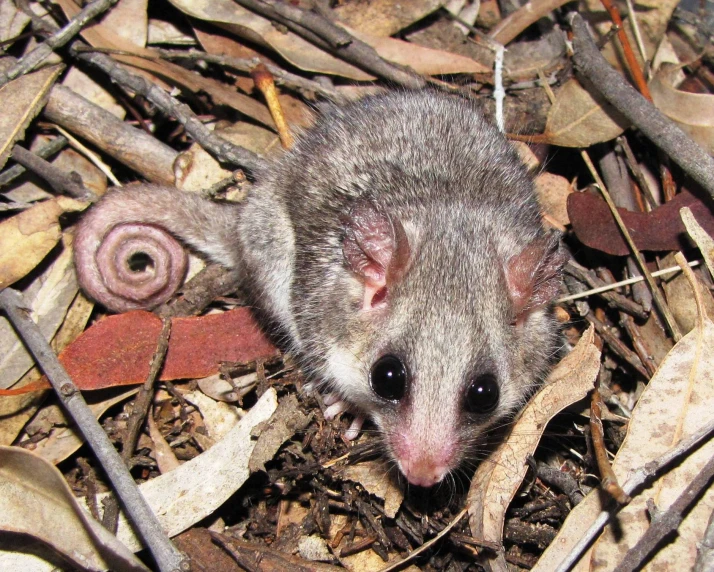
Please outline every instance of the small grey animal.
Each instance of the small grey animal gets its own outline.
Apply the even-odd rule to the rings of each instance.
[[[387,453],[411,484],[431,487],[467,460],[474,460],[488,428],[518,411],[546,374],[557,344],[558,332],[549,304],[558,292],[564,255],[557,236],[544,231],[531,178],[507,140],[483,118],[472,102],[453,96],[424,91],[394,92],[327,109],[287,152],[269,162],[245,202],[239,205],[218,204],[175,189],[145,185],[111,192],[83,218],[76,241],[76,264],[83,287],[100,302],[117,311],[155,305],[170,296],[170,288],[154,282],[166,264],[157,246],[138,246],[136,241],[164,230],[223,265],[240,270],[255,303],[279,326],[310,377],[331,398],[328,416],[350,407],[359,418],[348,433],[354,437],[363,414],[371,418],[381,433]],[[109,262],[125,260],[138,250],[153,259],[149,274],[134,273],[134,284],[125,285]],[[178,268],[169,279],[180,282],[183,270]]]

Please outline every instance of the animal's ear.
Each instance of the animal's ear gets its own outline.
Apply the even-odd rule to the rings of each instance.
[[[505,272],[508,289],[514,310],[514,318],[517,322],[523,319],[529,313],[551,302],[558,293],[560,287],[562,268],[569,258],[568,254],[560,244],[559,235],[552,232],[549,236],[537,239],[532,242],[520,253],[510,258],[505,265]]]
[[[385,305],[387,301],[388,289],[401,279],[408,267],[410,258],[410,248],[406,234],[400,220],[392,217],[372,203],[366,201],[358,204],[342,219],[344,225],[343,254],[347,266],[362,279],[365,285],[365,293],[363,309],[367,310]]]

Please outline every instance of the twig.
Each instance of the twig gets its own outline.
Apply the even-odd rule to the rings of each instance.
[[[154,384],[163,364],[167,352],[172,322],[170,318],[164,318],[162,328],[158,338],[156,348],[150,364],[150,368],[144,383],[134,400],[132,411],[127,421],[127,427],[123,436],[121,457],[128,470],[132,469],[131,461],[141,429],[145,420],[154,395]],[[111,530],[116,531],[118,512],[114,507],[109,508],[105,504],[105,511],[112,516],[112,522],[103,521],[103,525]],[[109,502],[117,502],[116,496],[111,498]]]
[[[657,366],[647,345],[638,326],[632,316],[621,311],[620,314],[620,323],[626,330],[631,340],[634,349],[640,360],[647,371],[649,379],[656,372]]]
[[[650,67],[647,54],[639,27],[635,10],[632,0],[626,0],[626,4],[628,12],[628,17],[631,24],[633,34],[641,57],[645,66],[646,77],[650,78]]]
[[[607,285],[571,295],[559,298],[554,302],[561,303],[584,298],[633,284],[643,281],[645,277],[637,276]],[[677,272],[681,272],[681,268],[677,266],[673,266],[650,273],[652,277],[657,277]],[[687,263],[691,267],[695,267],[700,265],[702,261],[691,261]],[[566,271],[569,269],[566,266]]]
[[[631,235],[620,215],[607,189],[596,170],[586,151],[582,150],[581,154],[602,195],[606,202],[620,231],[628,245],[651,292],[655,303],[664,318],[672,336],[676,343],[682,336],[672,313],[663,297],[652,276],[641,253],[637,248]]]
[[[625,154],[626,163],[637,181],[641,191],[642,191],[647,199],[649,206],[653,209],[658,206],[648,182],[645,178],[643,173],[625,136],[620,136],[616,140],[623,150]]]
[[[58,192],[76,198],[93,201],[97,198],[94,192],[84,186],[81,176],[75,172],[67,173],[44,159],[18,145],[15,145],[11,155],[14,160],[37,175],[50,184],[53,189]]]
[[[637,354],[632,351],[617,337],[611,333],[605,324],[595,317],[594,312],[587,313],[586,318],[595,328],[602,339],[613,352],[624,360],[646,379],[650,377],[647,372]]]
[[[659,513],[652,520],[649,527],[634,546],[629,549],[622,560],[614,570],[614,572],[629,572],[641,568],[650,555],[666,536],[675,531],[692,505],[709,485],[714,473],[714,456],[704,466],[674,502],[666,511]]]
[[[681,441],[657,459],[646,464],[632,473],[630,477],[622,486],[623,491],[631,496],[643,485],[658,475],[662,470],[681,457],[689,453],[714,433],[714,420],[713,420],[690,436]],[[607,524],[617,513],[620,507],[614,510],[602,510],[593,523],[574,546],[557,568],[555,572],[565,572],[572,569],[584,552]]]
[[[77,58],[92,64],[102,70],[114,81],[136,93],[143,96],[152,103],[167,116],[173,116],[200,145],[222,162],[246,168],[254,172],[264,166],[264,160],[251,151],[225,140],[208,129],[196,116],[192,110],[165,91],[137,74],[132,73],[121,67],[117,62],[107,55],[96,53],[77,52],[72,45],[70,49]]]
[[[312,91],[330,100],[342,103],[347,101],[346,97],[337,90],[326,86],[320,83],[289,72],[269,62],[263,62],[258,58],[238,58],[225,55],[211,54],[194,50],[184,51],[160,49],[154,49],[164,59],[187,59],[203,61],[217,65],[222,66],[249,73],[261,63],[273,76],[277,84],[292,88]],[[141,54],[136,57],[146,57]]]
[[[624,29],[623,23],[618,10],[611,0],[601,0],[602,5],[604,6],[613,22],[618,29],[617,35],[622,47],[623,51],[628,67],[638,89],[643,96],[651,102],[652,98],[647,83],[640,67],[637,61],[627,36]]]
[[[638,128],[657,146],[670,156],[677,164],[714,197],[714,160],[673,122],[667,118],[625,81],[623,77],[611,67],[597,49],[581,16],[573,13],[570,20],[573,31],[574,63],[581,74],[590,80],[593,86],[621,113]]]
[[[262,167],[265,163],[257,154],[234,144],[213,133],[199,120],[188,106],[181,103],[162,89],[141,77],[126,70],[110,57],[99,53],[86,53],[86,44],[78,39],[70,44],[69,51],[76,57],[97,67],[106,73],[114,81],[134,92],[145,97],[167,116],[173,116],[197,142],[220,161],[254,171]],[[43,31],[53,31],[53,26],[38,18],[26,6],[26,0],[19,0],[20,5],[25,4],[23,8],[32,19],[33,25]]]
[[[645,311],[641,305],[625,296],[614,291],[607,290],[598,292],[604,300],[606,300],[609,306],[619,309],[640,319],[647,319],[649,313]],[[608,287],[608,283],[596,276],[593,272],[570,260],[564,268],[565,272],[583,282],[596,290],[600,290]],[[579,294],[585,295],[588,292],[583,292]],[[592,293],[592,290],[587,291]]]
[[[619,484],[617,478],[607,457],[607,451],[604,441],[604,430],[601,417],[604,406],[599,389],[599,380],[591,396],[590,421],[591,437],[597,463],[600,474],[602,488],[608,493],[621,505],[629,503],[631,499],[622,489]]]
[[[279,0],[234,0],[238,4],[271,20],[279,22],[295,33],[319,47],[326,50],[352,64],[381,78],[410,89],[424,88],[426,80],[412,71],[395,65],[382,58],[372,47],[352,36],[343,29],[316,13],[308,11]]]
[[[79,33],[84,26],[94,18],[110,9],[119,0],[95,0],[86,6],[71,20],[63,27],[19,60],[9,69],[0,74],[0,87],[21,75],[33,70],[44,60],[53,53],[55,49],[63,46]]]
[[[417,548],[411,552],[404,558],[380,570],[379,572],[391,572],[403,566],[407,562],[413,559],[421,553],[429,549],[442,538],[467,514],[468,510],[469,509],[465,508],[455,516],[451,522],[432,539]]]
[[[282,107],[278,98],[278,94],[273,76],[264,65],[260,64],[251,71],[251,76],[256,86],[263,95],[277,129],[282,147],[289,150],[292,147],[294,140],[287,123]]]
[[[86,403],[81,393],[74,384],[37,326],[31,318],[25,302],[20,294],[13,289],[8,288],[0,292],[0,305],[50,381],[64,407],[69,413],[93,450],[110,480],[137,532],[151,552],[161,572],[170,572],[181,569],[186,569],[184,557],[178,552],[164,532],[157,518],[140,492],[118,453]]]
[[[710,518],[703,538],[699,545],[697,558],[692,570],[694,572],[708,572],[714,569],[714,511],[710,517]]]
[[[43,159],[47,159],[51,156],[57,153],[66,147],[68,143],[67,139],[62,136],[59,136],[52,139],[34,152],[34,154]],[[16,164],[0,173],[0,187],[10,184],[12,181],[26,172],[26,168],[20,164]]]

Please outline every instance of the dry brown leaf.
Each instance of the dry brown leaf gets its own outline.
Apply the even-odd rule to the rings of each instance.
[[[64,213],[84,210],[88,203],[61,196],[43,202],[0,223],[0,288],[7,287],[25,276],[41,262],[60,240],[62,233],[59,223],[59,217]]]
[[[705,260],[708,269],[711,275],[714,276],[714,240],[702,227],[698,222],[689,207],[680,209],[680,215],[690,236],[696,243]]]
[[[218,401],[206,395],[201,391],[193,391],[188,393],[184,394],[184,398],[189,402],[196,406],[200,413],[204,425],[210,439],[214,443],[223,438],[235,425],[246,412],[222,401]]]
[[[714,153],[714,95],[683,92],[675,88],[675,77],[682,67],[665,63],[660,68],[651,81],[649,85],[653,101],[657,108],[672,120],[693,139],[698,143],[710,154]]]
[[[389,37],[438,9],[443,4],[443,0],[410,0],[406,2],[402,0],[372,0],[368,2],[348,2],[339,4],[333,8],[332,12],[338,20],[356,30],[367,32],[375,36]]]
[[[175,176],[175,184],[177,188],[189,191],[202,191],[223,180],[230,176],[233,172],[226,169],[198,144],[193,144],[190,148],[180,154],[174,164]],[[279,146],[279,139],[275,133],[254,125],[246,123],[238,123],[225,129],[216,130],[216,133],[225,139],[254,152],[262,156]]]
[[[101,19],[101,26],[115,31],[117,35],[123,38],[132,44],[143,47],[146,47],[148,32],[148,16],[147,12],[148,0],[119,0],[115,6]]]
[[[270,21],[239,6],[228,0],[213,0],[212,2],[196,3],[189,0],[171,0],[172,4],[181,11],[193,17],[211,22],[253,42],[261,42],[277,51],[280,55],[297,67],[310,72],[338,75],[354,80],[363,81],[374,79],[374,77],[351,65],[321,50],[293,33],[277,29]],[[436,74],[463,73],[490,73],[491,69],[472,59],[443,51],[430,49],[392,38],[385,38],[375,35],[358,32],[345,26],[349,32],[373,47],[384,58],[395,63],[408,66],[418,73],[429,75]]]
[[[682,273],[678,273],[662,277],[661,279],[667,302],[675,319],[683,334],[690,332],[695,327],[698,316],[698,309],[692,291],[692,287],[686,275]],[[714,316],[714,298],[709,290],[695,274],[696,281],[705,310],[708,316]],[[674,254],[671,253],[661,259],[661,267],[677,266]]]
[[[685,336],[670,353],[649,382],[634,411],[626,438],[613,463],[613,469],[620,482],[625,480],[629,472],[660,456],[683,438],[694,433],[711,419],[711,404],[714,400],[714,353],[710,351],[714,343],[714,323],[705,318],[702,325]],[[591,570],[602,571],[611,570],[649,527],[650,521],[647,510],[647,500],[653,498],[659,510],[666,510],[682,492],[714,454],[714,442],[710,441],[701,447],[674,469],[637,497],[616,516],[617,532],[608,527],[593,548]],[[677,537],[658,552],[648,564],[652,569],[669,570],[690,570],[695,562],[698,546],[714,507],[714,488],[710,487],[677,527]]]
[[[468,499],[471,532],[474,537],[480,540],[501,544],[506,509],[517,491],[527,471],[526,457],[533,453],[549,420],[564,408],[585,397],[592,388],[600,366],[600,352],[594,344],[594,330],[591,326],[584,334],[576,346],[554,369],[543,388],[534,396],[519,416],[508,438],[491,456],[486,462],[481,463],[473,479]],[[491,563],[494,570],[507,570],[504,554],[500,552]]]
[[[174,23],[167,21],[158,19],[150,18],[148,24],[147,45],[196,46],[196,39],[191,35],[186,33],[177,27]]]
[[[29,452],[16,447],[0,447],[0,530],[30,535],[48,544],[76,567],[83,570],[102,571],[109,569],[135,571],[144,571],[148,570],[130,551],[80,507],[61,473],[55,467]]]
[[[634,410],[626,438],[613,463],[613,470],[620,482],[624,482],[631,471],[642,467],[700,428],[711,419],[711,404],[714,399],[714,352],[709,351],[714,343],[714,324],[707,319],[700,328],[693,330],[674,346],[647,385]],[[617,516],[617,538],[607,529],[596,545],[596,552],[588,551],[573,570],[612,570],[627,549],[634,545],[649,525],[646,501],[653,497],[659,509],[665,511],[714,453],[714,441],[710,441],[632,501]],[[648,564],[653,570],[689,570],[696,559],[696,545],[701,539],[714,505],[714,491],[711,487],[681,523],[675,540],[663,548]],[[555,540],[541,557],[534,572],[548,572],[555,569],[603,509],[600,492],[594,489],[569,515]]]
[[[390,518],[395,518],[404,498],[404,492],[389,475],[389,468],[383,459],[363,462],[345,467],[341,473],[343,478],[361,484],[366,491],[384,501],[384,514]]]
[[[153,412],[149,412],[147,416],[147,426],[149,431],[149,435],[153,444],[153,456],[161,474],[165,474],[179,467],[180,463],[173,451],[171,447],[166,440],[159,429],[154,417]]]
[[[274,388],[269,388],[258,401],[229,433],[209,450],[186,462],[173,471],[143,483],[138,487],[151,508],[158,517],[162,527],[171,538],[211,514],[233,494],[237,491],[249,476],[248,461],[257,441],[251,437],[258,426],[269,419],[277,407],[277,398]],[[139,550],[142,546],[122,512],[116,537],[132,550]],[[102,506],[102,499],[107,495],[98,495],[98,505]]]
[[[180,86],[195,94],[203,90],[212,97],[215,103],[229,106],[263,124],[272,128],[274,124],[266,107],[256,100],[236,91],[229,86],[220,82],[190,71],[178,65],[164,61],[154,61],[137,57],[115,55],[114,58],[148,74],[151,80],[165,86],[164,81]],[[123,50],[154,58],[158,56],[155,51],[138,46],[117,35],[111,28],[103,25],[96,25],[82,31],[82,35],[88,43],[95,47]],[[69,19],[79,13],[79,7],[71,0],[56,0]]]
[[[628,125],[626,120],[601,99],[593,89],[592,93],[584,88],[576,79],[570,79],[556,92],[556,99],[548,114],[543,138],[550,144],[566,147],[588,147],[594,144],[609,141],[620,135]]]
[[[123,120],[126,114],[126,108],[118,104],[112,94],[86,74],[78,68],[72,67],[65,75],[62,81],[62,85],[72,90],[101,108],[109,112],[116,117]]]
[[[3,104],[3,111],[0,115],[0,169],[4,166],[12,151],[14,144],[24,138],[25,129],[41,110],[48,96],[50,90],[64,66],[59,65],[42,68],[37,71],[23,75],[0,88],[0,100]]]
[[[24,290],[24,296],[31,312],[31,316],[46,339],[52,339],[65,318],[68,309],[78,292],[78,286],[71,248],[66,246],[48,269],[36,278],[31,286]],[[0,320],[0,388],[5,389],[11,387],[34,365],[35,361],[20,338],[7,320],[3,316]]]
[[[31,18],[16,7],[15,3],[11,0],[0,0],[0,41],[6,41],[18,36],[29,22]]]
[[[261,433],[258,439],[248,465],[250,472],[265,470],[265,463],[272,460],[281,445],[298,431],[305,429],[311,420],[314,414],[306,415],[301,412],[295,395],[291,394],[282,398],[278,407],[271,419],[261,429]]]
[[[35,417],[26,427],[21,437],[23,441],[38,433],[45,433],[49,435],[47,438],[28,446],[31,451],[52,464],[57,464],[70,456],[84,443],[84,439],[67,417],[63,409],[58,405],[54,404],[41,408]],[[98,393],[86,395],[85,398],[91,411],[97,419],[112,406],[125,400],[139,391],[134,388],[118,394],[114,393],[110,398],[103,397]]]
[[[44,400],[44,392],[13,396],[0,400],[0,445],[11,445],[29,421],[34,415]],[[52,340],[52,348],[59,353],[84,330],[94,307],[94,303],[90,301],[80,292],[76,296],[59,330]],[[39,381],[41,374],[35,366],[13,387],[21,387]]]
[[[473,59],[450,52],[429,48],[413,43],[394,38],[386,38],[377,36],[367,32],[356,31],[344,26],[347,31],[375,49],[382,58],[399,65],[408,67],[418,73],[425,75],[445,75],[458,73],[491,74],[491,68]]]
[[[537,176],[534,181],[537,195],[542,209],[542,212],[563,226],[570,225],[570,220],[567,211],[567,196],[574,191],[570,182],[562,176],[544,172]]]

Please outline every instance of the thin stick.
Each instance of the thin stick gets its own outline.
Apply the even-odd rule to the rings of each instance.
[[[81,393],[71,379],[35,323],[31,318],[25,302],[20,294],[14,289],[8,288],[0,292],[0,305],[48,378],[63,405],[70,415],[96,455],[119,497],[135,529],[151,552],[161,572],[172,572],[176,570],[187,569],[185,559],[169,540],[156,516],[147,503],[108,437],[87,405]]]
[[[597,49],[581,16],[575,13],[569,18],[574,35],[573,41],[574,53],[573,60],[579,72],[588,79],[604,98],[629,120],[658,147],[673,159],[677,164],[714,197],[714,159],[675,124],[626,82],[622,76],[611,67]]]
[[[95,0],[86,6],[67,24],[16,62],[10,69],[0,73],[0,87],[20,76],[33,70],[52,54],[56,48],[62,47],[81,31],[83,27],[93,19],[110,9],[119,0]]]
[[[575,294],[559,298],[555,303],[562,303],[591,296],[592,295],[598,294],[622,287],[634,284],[644,280],[643,276],[638,276],[621,281]],[[680,266],[673,266],[650,273],[652,277],[657,277],[677,272],[681,272]],[[691,261],[687,263],[691,267],[695,267],[700,265],[702,261]]]
[[[379,77],[410,89],[425,88],[426,80],[408,68],[402,68],[382,58],[372,47],[358,39],[317,13],[302,9],[287,2],[279,0],[235,0],[236,3],[271,20],[281,23],[293,32],[317,46],[358,67]]]

